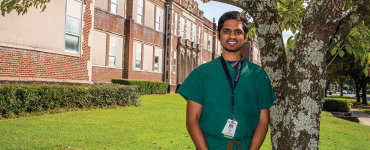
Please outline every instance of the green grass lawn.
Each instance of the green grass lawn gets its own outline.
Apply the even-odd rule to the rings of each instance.
[[[353,105],[353,109],[354,108],[364,111],[365,113],[370,114],[370,105],[365,106],[361,104],[359,105]],[[353,102],[355,102],[358,100],[355,98],[353,98],[349,96],[342,96],[342,97],[338,95],[331,95],[332,98],[340,98],[349,100]],[[362,100],[361,101],[362,103]],[[369,105],[369,102],[368,103]]]
[[[187,132],[185,125],[185,115],[186,101],[182,99],[180,95],[176,94],[169,94],[165,95],[146,95],[141,97],[142,101],[141,107],[130,107],[114,109],[83,110],[57,114],[31,117],[25,117],[14,119],[4,119],[0,120],[0,149],[105,149],[171,149],[195,149],[190,137]],[[326,112],[323,112],[321,121],[320,142],[320,149],[370,149],[370,127],[329,116]],[[271,149],[271,144],[269,132],[261,149]]]

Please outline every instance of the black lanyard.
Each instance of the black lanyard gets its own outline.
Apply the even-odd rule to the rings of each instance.
[[[231,76],[226,64],[226,63],[222,55],[221,56],[221,63],[223,67],[225,73],[229,83],[230,89],[231,87],[232,95],[232,112],[233,118],[235,121],[234,112],[234,90],[237,85],[238,82],[240,77],[242,66],[243,61],[244,63],[244,59],[239,60],[237,64],[237,70],[234,82],[234,86],[233,87]]]

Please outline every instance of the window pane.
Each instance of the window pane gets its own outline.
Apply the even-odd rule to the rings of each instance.
[[[160,24],[158,23],[156,23],[156,30],[160,30]]]
[[[73,52],[78,53],[79,39],[79,37],[77,36],[70,35],[66,34],[65,37],[65,51]]]
[[[116,56],[116,46],[110,46],[109,51],[109,56]]]
[[[155,56],[155,63],[159,63],[159,56]]]
[[[111,13],[117,14],[117,5],[112,3],[111,6]]]
[[[142,6],[138,6],[138,13],[137,11],[138,15],[143,15],[143,7]]]
[[[117,59],[113,56],[114,57],[109,57],[109,66],[115,66],[115,59]]]
[[[156,17],[156,22],[158,22],[159,24],[160,20],[160,16],[158,14]]]
[[[118,4],[118,0],[111,0],[112,3],[117,4]]]
[[[137,23],[143,24],[142,23],[142,17],[143,16],[139,15],[137,17]]]
[[[141,69],[141,61],[139,61],[137,60],[135,64],[135,68]]]
[[[159,71],[159,64],[155,64],[154,66],[154,70],[157,71]]]
[[[141,60],[141,52],[140,51],[136,51],[136,60],[142,61]]]
[[[66,32],[75,34],[79,35],[80,33],[80,26],[81,22],[80,19],[72,17],[67,15],[66,18]]]

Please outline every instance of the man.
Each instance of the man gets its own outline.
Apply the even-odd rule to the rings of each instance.
[[[261,67],[241,58],[241,47],[247,38],[248,26],[247,19],[239,12],[234,11],[223,14],[219,20],[218,26],[218,38],[224,50],[221,57],[215,59],[196,68],[187,78],[178,90],[178,91],[187,101],[186,123],[188,131],[197,149],[202,150],[213,150],[238,149],[259,149],[263,142],[266,135],[269,121],[269,108],[273,103],[276,98],[269,79],[266,73]]]

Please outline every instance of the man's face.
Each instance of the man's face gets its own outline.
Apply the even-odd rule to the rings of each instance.
[[[240,50],[244,42],[246,37],[247,37],[246,33],[244,33],[243,29],[242,22],[235,19],[233,19],[225,21],[222,28],[218,34],[220,35],[219,38],[221,45],[225,50],[231,52],[235,52]]]

